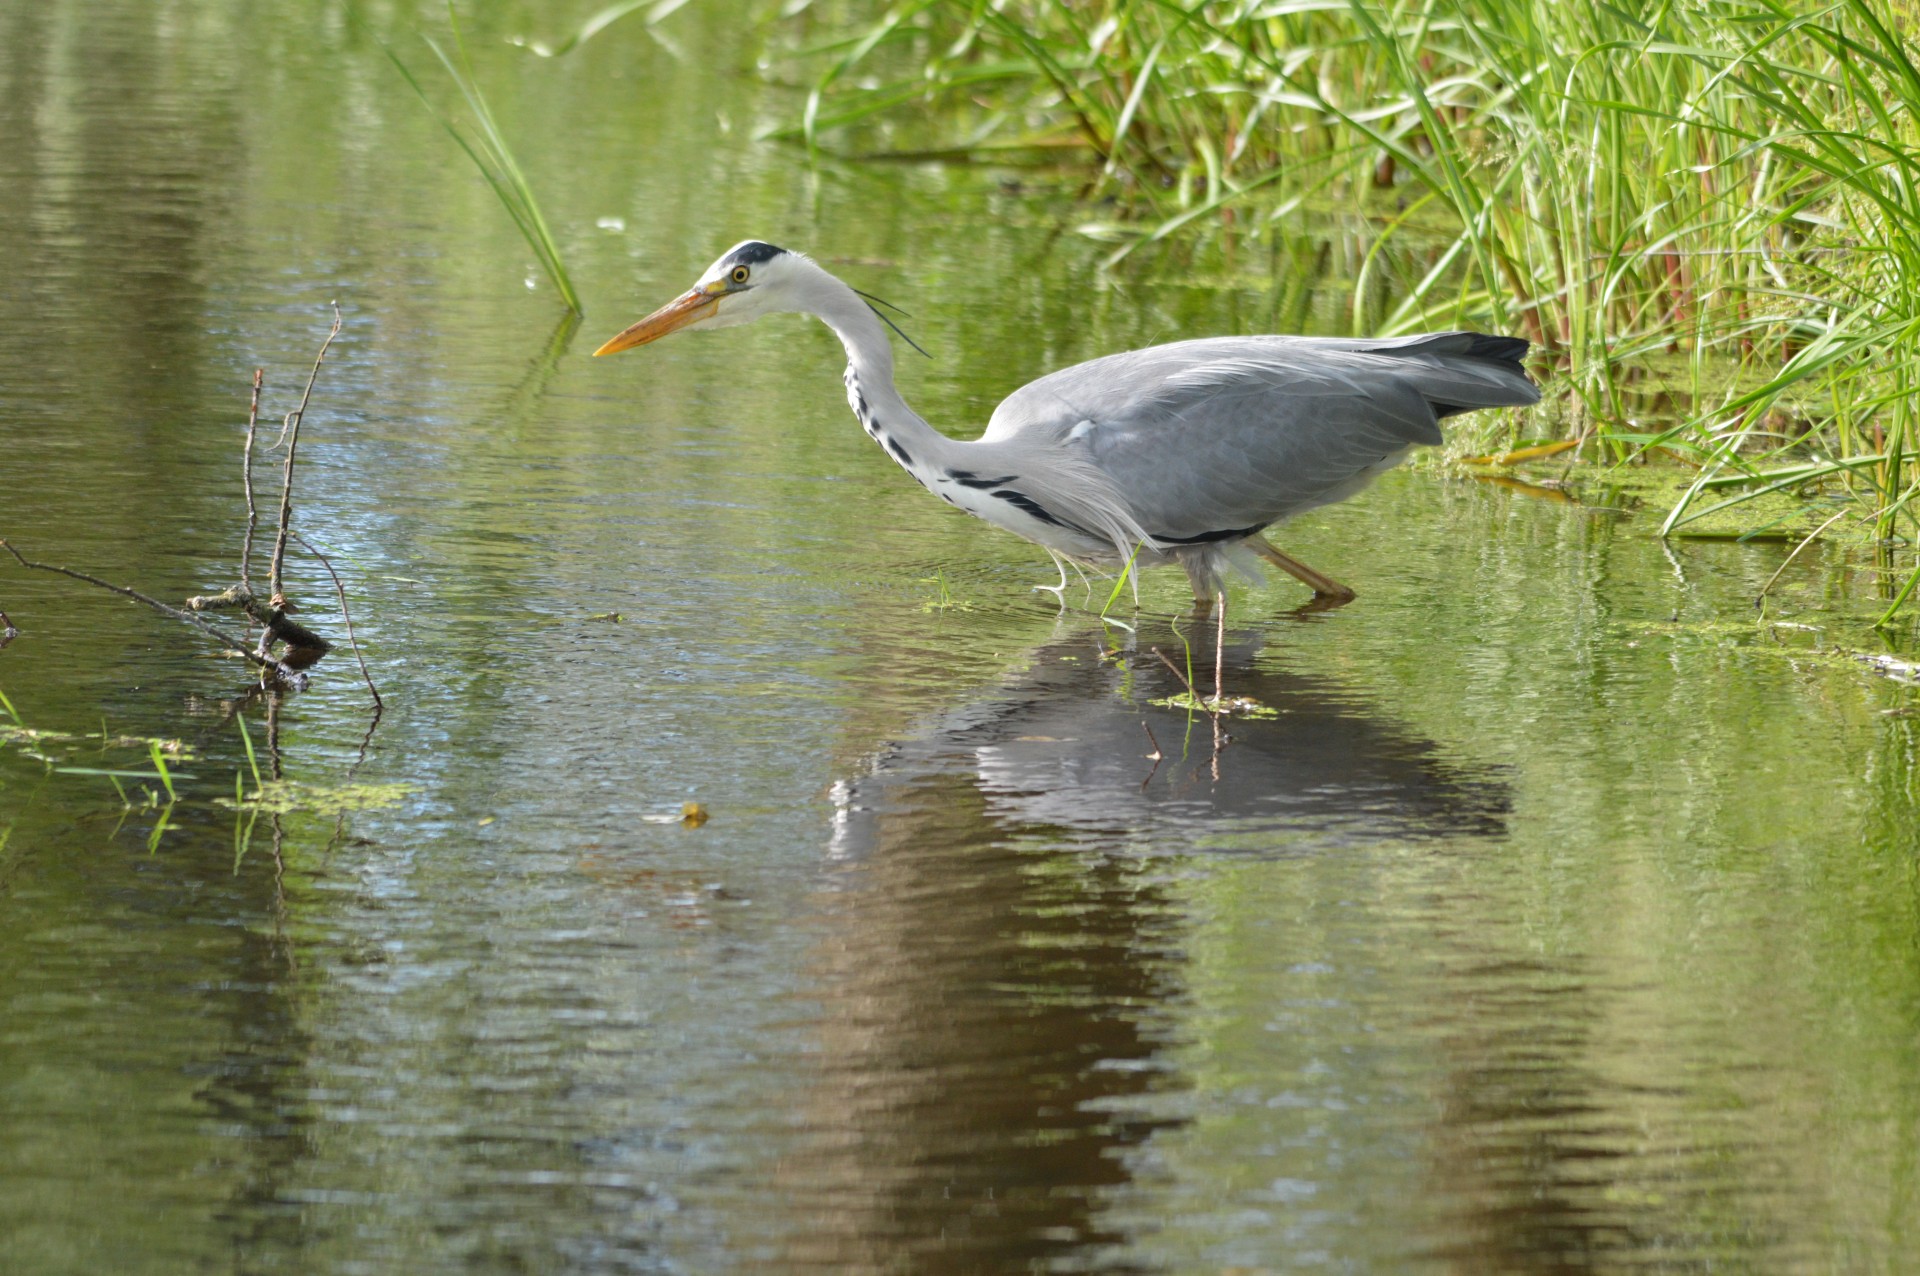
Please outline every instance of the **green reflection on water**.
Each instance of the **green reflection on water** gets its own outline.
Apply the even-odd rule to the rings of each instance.
[[[246,379],[261,364],[280,410],[338,298],[348,321],[303,436],[302,524],[343,567],[389,712],[361,757],[365,695],[344,663],[282,705],[234,704],[239,678],[157,619],[53,581],[0,572],[0,602],[24,633],[0,655],[0,685],[35,727],[186,738],[197,778],[164,832],[94,779],[0,754],[0,1252],[10,1270],[589,1270],[1132,1268],[1906,1267],[1916,1249],[1915,694],[1819,654],[1868,585],[1813,550],[1777,586],[1824,636],[1745,622],[1781,546],[1657,545],[1645,520],[1428,474],[1403,474],[1290,530],[1289,547],[1363,588],[1353,609],[1294,618],[1291,585],[1233,600],[1226,685],[1282,712],[1212,731],[1152,702],[1177,689],[1147,648],[1181,641],[1160,621],[1129,642],[1028,592],[1052,574],[1039,553],[928,502],[845,418],[835,344],[816,324],[772,324],[593,364],[486,189],[372,48],[325,6],[52,4],[0,12],[0,225],[10,269],[0,299],[0,524],[36,552],[178,597],[231,579]],[[1191,332],[1278,330],[1326,320],[1347,242],[1274,248],[1272,289],[1097,275],[1095,247],[1052,232],[1074,210],[992,173],[824,166],[745,138],[797,100],[751,75],[740,12],[688,9],[654,39],[620,28],[551,63],[504,40],[577,27],[586,5],[489,7],[471,30],[477,69],[551,216],[601,336],[673,293],[724,245],[751,234],[790,243],[907,307],[935,362],[903,361],[907,392],[930,418],[964,432],[1011,386],[1071,360]],[[211,804],[247,766],[229,715],[274,716],[270,771],[290,783],[409,785],[391,810],[261,818],[236,874],[233,814]],[[692,798],[714,812],[704,829],[650,821]],[[407,40],[412,11],[372,10],[384,37]],[[1149,608],[1176,608],[1183,584],[1150,579]],[[294,581],[326,628],[324,577]]]

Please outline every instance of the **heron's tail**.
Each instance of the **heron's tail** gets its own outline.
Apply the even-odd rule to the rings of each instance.
[[[1484,408],[1530,405],[1539,401],[1541,392],[1524,370],[1523,361],[1531,347],[1523,338],[1464,331],[1455,331],[1376,341],[1353,341],[1347,349],[1407,359],[1407,377],[1433,408],[1437,419]]]

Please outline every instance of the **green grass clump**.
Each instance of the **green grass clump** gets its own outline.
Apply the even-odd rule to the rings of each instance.
[[[782,132],[816,147],[1004,158],[1021,153],[1076,160],[1083,192],[1118,202],[1086,231],[1119,241],[1113,261],[1154,243],[1271,236],[1310,217],[1343,214],[1367,228],[1346,317],[1353,332],[1387,334],[1464,325],[1519,333],[1534,341],[1559,393],[1541,419],[1591,442],[1584,457],[1621,462],[1657,448],[1700,466],[1700,481],[1675,503],[1670,532],[1707,504],[1736,509],[1745,490],[1847,503],[1838,525],[1888,540],[1920,531],[1920,443],[1914,418],[1920,359],[1920,73],[1910,35],[1920,22],[1909,0],[1691,0],[1688,4],[1618,5],[1596,0],[1003,0],[910,0],[794,55],[816,69],[801,117]],[[1638,420],[1631,380],[1652,359],[1687,369],[1660,429]],[[1886,614],[1914,592],[1917,570]]]

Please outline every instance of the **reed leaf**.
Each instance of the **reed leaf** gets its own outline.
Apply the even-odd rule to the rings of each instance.
[[[421,35],[459,91],[475,124],[471,140],[451,115],[439,107],[398,54],[372,30],[351,4],[346,9],[352,21],[380,47],[385,56],[488,183],[571,312],[585,313],[563,262],[556,239],[542,213],[531,186],[497,122],[474,75],[452,0],[448,0],[447,9],[454,51],[451,57],[433,37]]]

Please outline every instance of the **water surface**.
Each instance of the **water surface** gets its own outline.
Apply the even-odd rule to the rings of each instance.
[[[1783,546],[1659,543],[1653,519],[1415,470],[1288,529],[1288,549],[1362,590],[1355,606],[1313,615],[1291,581],[1232,598],[1220,662],[1225,688],[1271,711],[1224,727],[1157,703],[1181,689],[1155,649],[1211,678],[1216,634],[1184,614],[1179,574],[1148,581],[1132,634],[1096,619],[1106,586],[1054,606],[1041,553],[926,499],[846,415],[831,336],[794,319],[589,361],[588,351],[748,235],[798,247],[907,308],[934,360],[902,359],[907,392],[928,417],[966,434],[1017,384],[1071,360],[1176,336],[1338,321],[1340,255],[1273,249],[1270,287],[1149,265],[1107,276],[1042,176],[834,163],[750,138],[796,109],[755,15],[690,6],[653,36],[625,26],[552,63],[506,42],[566,30],[593,5],[492,7],[469,33],[480,73],[548,208],[591,314],[576,332],[490,194],[367,37],[327,6],[56,3],[0,9],[0,532],[34,554],[179,598],[233,579],[246,381],[265,366],[271,418],[288,409],[337,299],[345,320],[302,438],[298,523],[341,567],[387,711],[371,736],[357,671],[330,657],[304,693],[269,701],[180,627],[72,582],[0,568],[0,603],[24,634],[0,654],[0,687],[33,727],[180,737],[195,747],[172,811],[125,811],[109,782],[0,750],[0,1266],[19,1272],[1899,1270],[1920,1265],[1920,990],[1915,691],[1823,653],[1871,601],[1871,578],[1808,551],[1775,586],[1794,628],[1756,625],[1752,605]],[[388,807],[242,821],[212,801],[248,770],[237,714],[272,771],[307,783],[408,785]],[[293,583],[315,624],[338,636],[326,578],[304,559]],[[410,11],[372,8],[369,21],[424,73]]]

